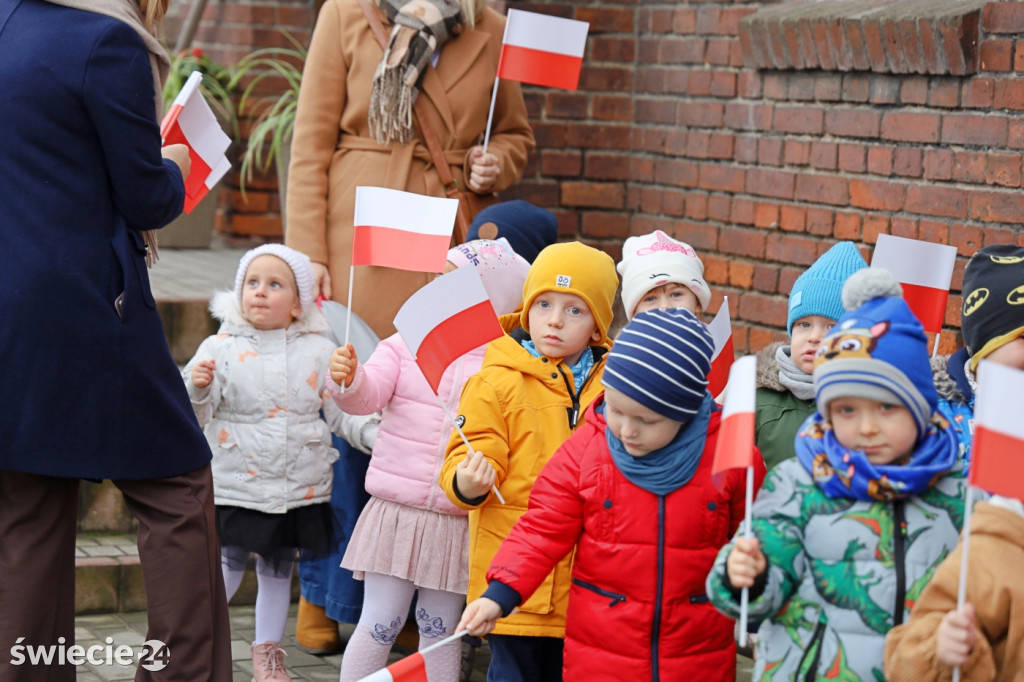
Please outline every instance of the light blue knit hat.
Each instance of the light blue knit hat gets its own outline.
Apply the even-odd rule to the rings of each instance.
[[[854,243],[850,241],[843,241],[836,244],[818,258],[793,284],[788,303],[787,331],[791,336],[794,323],[801,318],[812,315],[816,315],[837,321],[845,312],[842,304],[841,295],[843,285],[849,276],[858,270],[866,268],[867,264]]]

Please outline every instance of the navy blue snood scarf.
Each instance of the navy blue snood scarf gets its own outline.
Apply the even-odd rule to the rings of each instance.
[[[642,457],[635,457],[629,454],[620,440],[616,438],[607,426],[605,430],[608,445],[613,461],[621,473],[631,482],[641,488],[658,495],[667,495],[689,482],[698,467],[704,448],[710,417],[714,404],[714,398],[707,392],[694,418],[682,426],[674,439],[667,445]],[[603,402],[597,409],[604,414]]]

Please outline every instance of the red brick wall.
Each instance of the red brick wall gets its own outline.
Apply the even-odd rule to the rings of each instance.
[[[730,297],[738,351],[756,349],[784,333],[787,294],[796,276],[837,239],[856,240],[867,259],[878,234],[887,233],[956,245],[960,249],[940,348],[947,353],[955,347],[962,273],[966,257],[985,244],[1024,241],[1021,149],[1024,145],[1024,2],[960,2],[961,21],[937,22],[934,34],[917,26],[917,51],[894,42],[911,24],[864,23],[845,44],[856,55],[826,51],[811,59],[815,24],[781,23],[769,33],[786,52],[787,30],[799,61],[790,61],[786,70],[759,67],[753,41],[745,52],[739,35],[758,9],[780,10],[776,3],[610,1],[510,2],[510,6],[591,21],[585,65],[578,92],[525,87],[538,144],[521,185],[506,197],[519,196],[550,208],[558,214],[562,234],[605,248],[617,258],[624,238],[660,228],[692,244],[704,259],[715,312],[724,294]],[[243,41],[266,36],[266,11],[289,12],[296,27],[313,2],[215,3],[209,11],[233,16],[233,34]],[[941,53],[944,71],[915,56]],[[845,59],[868,70],[833,71],[836,63],[849,69]],[[935,16],[949,9],[949,0],[935,0]],[[831,0],[834,8],[852,0]]]

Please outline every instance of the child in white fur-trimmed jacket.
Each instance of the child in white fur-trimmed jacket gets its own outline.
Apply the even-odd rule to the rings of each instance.
[[[242,255],[233,291],[216,292],[211,302],[211,313],[222,322],[218,334],[205,339],[182,373],[194,408],[214,455],[212,463],[218,529],[222,548],[222,565],[228,598],[239,588],[250,553],[255,553],[258,584],[253,652],[254,680],[286,680],[281,643],[289,608],[291,577],[296,559],[330,554],[332,548],[330,499],[333,462],[339,457],[330,440],[332,429],[354,445],[371,446],[375,433],[377,416],[349,417],[326,394],[325,375],[334,346],[326,319],[314,303],[315,279],[308,257],[280,244],[266,244]]]

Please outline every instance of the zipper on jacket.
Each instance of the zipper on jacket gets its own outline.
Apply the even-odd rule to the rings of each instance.
[[[825,621],[819,617],[819,620],[812,634],[811,639],[806,647],[795,672],[798,675],[806,660],[808,655],[814,648],[815,644],[819,644],[811,661],[811,664],[804,679],[808,682],[813,682],[816,678],[816,671],[820,660],[822,645],[820,641],[823,637],[825,625]]]
[[[657,571],[655,605],[653,620],[651,641],[652,641],[651,657],[652,671],[652,680],[656,682],[660,679],[659,662],[659,646],[663,591],[664,565],[665,523],[665,495],[658,495],[658,534],[657,557]]]
[[[579,396],[574,389],[574,387],[563,370],[561,364],[556,367],[562,377],[571,398],[572,406],[567,408],[567,415],[571,431],[575,429],[578,421],[580,407]]]
[[[618,603],[626,601],[626,596],[621,594],[606,590],[586,581],[573,577],[572,579],[572,583],[603,596],[611,598],[611,600],[608,605],[610,607],[615,607]]]
[[[894,626],[902,624],[904,615],[906,594],[905,537],[905,509],[903,501],[897,501],[893,503],[894,543],[894,558],[896,574],[896,595],[894,607]]]

